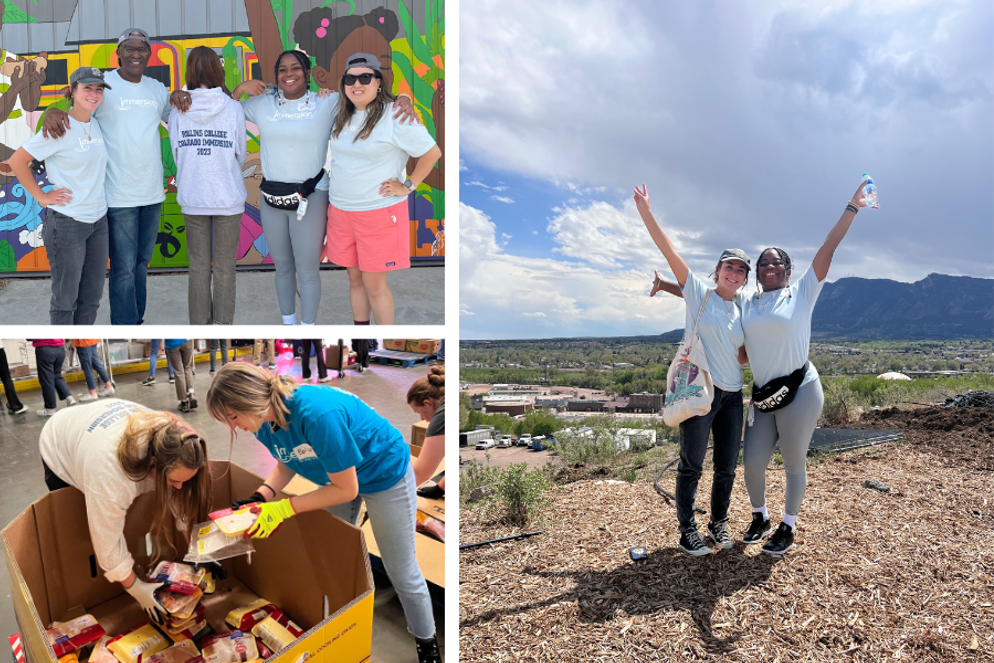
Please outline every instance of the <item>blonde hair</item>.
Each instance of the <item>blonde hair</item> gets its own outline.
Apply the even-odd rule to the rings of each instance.
[[[445,365],[434,365],[428,375],[414,382],[407,393],[407,403],[420,406],[427,402],[432,404],[436,409],[444,400],[445,384]]]
[[[177,521],[185,526],[187,537],[191,535],[195,525],[205,520],[212,507],[212,479],[209,469],[206,442],[177,416],[168,412],[153,411],[131,413],[117,452],[119,464],[129,479],[138,483],[154,474],[155,492],[155,510],[150,529],[153,542],[153,566],[162,559],[173,559],[180,550],[185,550],[185,542],[179,548],[175,539]],[[166,474],[177,468],[195,470],[196,474],[178,489],[170,488]]]
[[[262,417],[268,415],[271,408],[276,424],[281,428],[286,428],[289,409],[283,399],[291,398],[298,385],[293,378],[272,373],[263,368],[244,363],[231,362],[224,366],[217,372],[206,397],[208,411],[213,418],[227,426],[231,433],[232,445],[235,438],[235,430],[228,420],[228,411]]]

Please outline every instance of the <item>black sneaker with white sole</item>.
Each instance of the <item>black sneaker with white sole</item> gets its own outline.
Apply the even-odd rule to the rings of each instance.
[[[734,544],[727,527],[727,521],[709,522],[707,526],[707,531],[717,547],[720,549],[731,549]]]
[[[149,376],[144,380],[140,383],[144,386],[153,386],[155,383],[155,377],[153,376]]]
[[[762,552],[776,556],[781,556],[794,547],[795,536],[793,528],[782,522],[777,529],[767,542],[763,545]]]
[[[743,536],[743,543],[747,545],[758,543],[764,539],[774,530],[771,522],[768,518],[764,518],[762,513],[758,512],[754,512],[752,522],[746,533]]]
[[[687,554],[693,556],[700,556],[712,554],[712,549],[705,545],[704,541],[700,533],[695,529],[682,532],[679,544],[680,549]]]

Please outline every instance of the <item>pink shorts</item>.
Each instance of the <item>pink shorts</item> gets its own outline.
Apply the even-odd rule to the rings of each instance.
[[[364,211],[344,211],[329,205],[327,227],[327,242],[325,248],[325,255],[329,261],[344,267],[358,266],[362,272],[383,272],[410,267],[410,226],[408,202],[405,201],[386,208]]]

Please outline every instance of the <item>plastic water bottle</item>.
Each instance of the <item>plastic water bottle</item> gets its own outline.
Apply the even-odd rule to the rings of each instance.
[[[877,188],[872,179],[868,174],[864,173],[862,177],[866,184],[863,189],[864,197],[868,207],[879,208],[878,203]]]

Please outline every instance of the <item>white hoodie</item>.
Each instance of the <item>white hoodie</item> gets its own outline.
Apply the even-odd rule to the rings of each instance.
[[[177,198],[184,214],[218,216],[241,214],[244,210],[246,192],[242,170],[246,159],[245,117],[241,104],[232,99],[220,88],[191,90],[192,103],[187,113],[172,109],[168,124],[170,140],[177,169]]]

